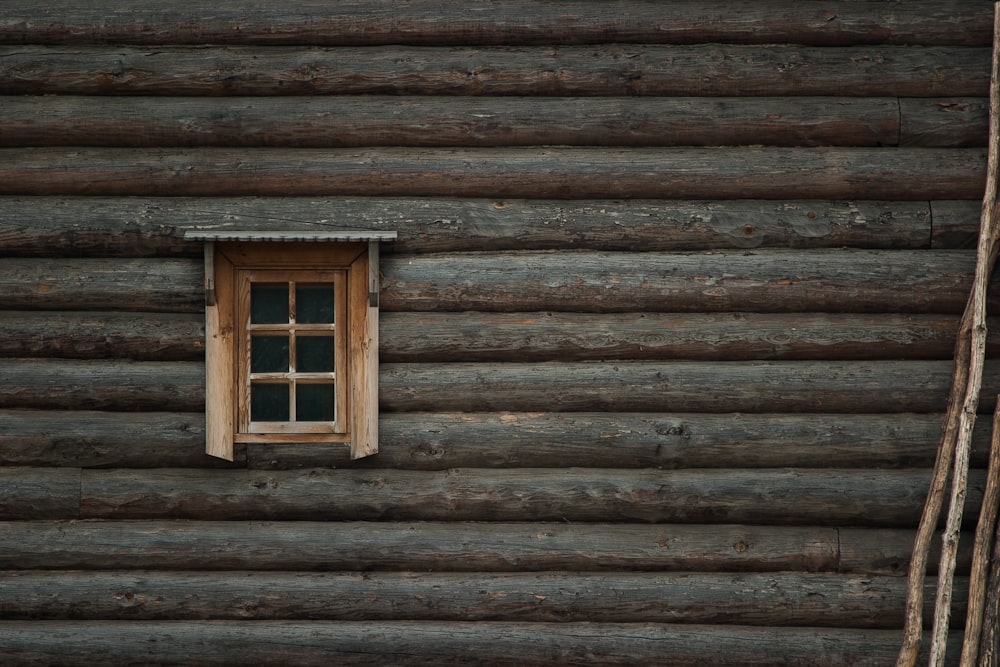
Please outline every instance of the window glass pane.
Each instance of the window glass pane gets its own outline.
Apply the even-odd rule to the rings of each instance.
[[[334,336],[303,336],[299,335],[296,342],[297,351],[296,370],[300,372],[334,372]]]
[[[289,386],[285,384],[274,384],[251,383],[251,421],[280,422],[286,422],[290,420]]]
[[[334,323],[334,287],[332,283],[303,286],[296,286],[296,321],[300,323]]]
[[[288,285],[284,284],[279,285],[269,284],[251,284],[251,323],[259,324],[278,323],[289,323]]]
[[[333,384],[298,384],[296,388],[296,409],[297,421],[319,421],[332,422],[335,418],[335,397]]]
[[[251,373],[289,372],[289,337],[284,335],[260,335],[251,337]]]

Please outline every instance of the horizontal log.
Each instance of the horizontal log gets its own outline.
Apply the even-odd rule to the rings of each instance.
[[[182,241],[187,230],[329,231],[342,228],[398,231],[398,239],[383,246],[383,252],[430,252],[474,250],[566,249],[637,250],[641,251],[771,247],[811,248],[851,246],[896,249],[927,247],[931,233],[930,202],[820,201],[797,200],[763,201],[584,200],[580,201],[365,198],[314,199],[291,197],[257,198],[194,198],[0,197],[0,252],[22,257],[73,256],[201,256],[202,244]],[[973,239],[978,226],[979,202],[956,202],[956,206],[974,204]],[[950,226],[965,225],[970,213],[964,211]],[[936,248],[947,247],[939,237]]]
[[[596,313],[713,312],[960,313],[965,304],[975,260],[971,251],[815,250],[795,251],[681,253],[522,252],[454,253],[386,256],[382,263],[381,308],[386,311],[477,311],[510,312],[551,311]],[[18,310],[80,310],[202,313],[204,307],[203,264],[200,259],[0,258],[0,308]],[[1000,296],[992,294],[990,304],[998,305]]]
[[[494,253],[479,255],[447,254],[386,257],[382,264],[382,308],[388,311],[489,311],[666,312],[777,311],[956,313],[963,309],[971,280],[973,257],[968,251],[845,251],[770,251],[750,254],[738,251],[665,255],[658,253]]]
[[[8,98],[0,110],[0,146],[74,146],[161,147],[165,146],[306,147],[422,146],[427,147],[548,145],[661,146],[703,145],[854,146],[895,145],[902,141],[900,103],[894,98],[490,98],[483,98],[368,96],[253,98],[167,98],[42,96]],[[947,147],[985,145],[987,104],[976,98],[968,102],[947,101],[948,107],[914,103],[913,115],[948,108],[955,111],[914,128],[919,135],[912,145]]]
[[[196,313],[186,314],[98,312],[8,311],[0,319],[0,357],[113,358],[124,358],[153,361],[187,361],[204,359],[204,316]]]
[[[118,310],[196,313],[204,310],[203,263],[190,259],[153,258],[104,260],[98,259],[43,260],[24,258],[2,258],[0,262],[0,308],[42,310]]]
[[[388,312],[380,320],[380,359],[384,362],[525,361],[562,361],[635,359],[744,360],[785,359],[952,359],[957,329],[957,316],[936,315],[778,314],[744,313],[702,314],[623,313],[611,315],[547,312],[503,313],[414,313]],[[17,340],[42,341],[45,337],[38,328],[9,332],[12,355],[27,356],[25,347],[14,347]],[[990,355],[1000,354],[1000,340],[994,334],[988,347]],[[54,341],[53,349],[72,344],[72,335],[66,342]],[[39,356],[61,356],[41,350]],[[0,337],[0,357],[5,347]]]
[[[576,198],[581,197],[636,198],[745,198],[784,199],[792,192],[802,198],[927,200],[980,198],[985,182],[985,153],[984,149],[711,147],[705,148],[563,148],[425,149],[413,148],[313,149],[223,148],[175,149],[53,148],[0,149],[0,195],[222,196],[275,195],[324,196],[419,196]]]
[[[987,130],[989,110],[987,100],[979,98],[941,99],[911,99],[903,98],[898,100],[900,111],[900,135],[898,144],[902,146],[984,146],[989,134]]]
[[[975,201],[936,201],[930,203],[932,214],[932,231],[931,248],[975,248],[977,244],[981,213],[981,202]]]
[[[504,523],[289,522],[187,521],[17,521],[0,523],[6,538],[0,546],[0,565],[5,569],[132,569],[155,570],[382,571],[521,572],[558,570],[581,571],[780,571],[837,572],[843,553],[838,547],[838,529],[822,527],[630,524]],[[913,531],[881,529],[855,529],[859,539],[870,534],[865,554],[879,547],[879,560],[868,563],[858,556],[849,561],[853,572],[863,572],[867,566],[886,570],[886,559],[906,565],[912,545]],[[960,566],[968,570],[968,555],[963,548]]]
[[[640,623],[645,622],[872,628],[901,628],[905,601],[905,578],[890,576],[782,573],[703,574],[699,573],[473,573],[334,573],[330,574],[167,572],[6,571],[0,574],[4,597],[0,605],[0,619],[140,620],[144,621],[225,619],[238,620],[417,620]],[[952,603],[958,625],[966,602],[968,579],[957,578]],[[929,580],[925,600],[925,621],[933,619],[934,580]]]
[[[380,375],[380,408],[387,412],[577,412],[600,411],[620,412],[887,413],[911,412],[938,413],[946,402],[951,380],[951,364],[947,361],[874,361],[832,362],[631,362],[499,363],[383,364]],[[0,408],[75,410],[176,411],[204,411],[204,365],[196,362],[140,362],[113,360],[0,359],[0,372],[6,380],[0,387]],[[982,394],[986,398],[1000,393],[1000,374],[989,362]],[[984,398],[980,410],[993,411],[992,401]]]
[[[263,95],[380,95],[649,96],[735,96],[988,97],[991,52],[988,38],[982,47],[856,46],[833,48],[770,44],[762,46],[706,44],[679,46],[604,44],[595,46],[477,47],[418,47],[400,46],[323,48],[313,47],[191,47],[13,46],[0,48],[0,95]]]
[[[29,44],[124,43],[158,45],[181,44],[311,44],[336,45],[421,44],[523,44],[630,42],[694,43],[705,42],[808,43],[830,45],[889,43],[988,45],[991,36],[988,7],[981,3],[943,3],[933,0],[912,0],[888,13],[879,2],[836,3],[836,9],[787,0],[749,6],[738,2],[630,3],[627,13],[601,2],[520,0],[496,4],[482,0],[468,1],[456,6],[434,0],[411,1],[402,6],[385,0],[369,0],[340,6],[314,0],[279,7],[228,2],[214,3],[210,12],[193,0],[174,1],[167,6],[148,0],[130,3],[125,11],[108,12],[62,0],[43,4],[8,0],[0,13],[0,43]]]
[[[49,518],[56,516],[63,518],[76,518],[80,504],[80,470],[72,468],[2,468],[0,472],[3,482],[0,486],[0,515],[6,520],[25,520]]]
[[[537,469],[419,471],[365,470],[253,471],[229,470],[82,470],[79,485],[37,493],[51,474],[68,475],[67,469],[3,468],[0,477],[24,488],[24,492],[11,492],[12,503],[23,504],[44,498],[50,505],[28,518],[169,519],[227,520],[412,521],[543,521],[692,523],[758,523],[772,525],[841,525],[902,527],[917,525],[931,473],[923,469],[888,470],[830,469],[703,470]],[[972,474],[967,505],[973,515],[981,497],[985,474]],[[18,519],[11,503],[0,504],[0,515],[4,520]]]
[[[201,413],[122,413],[82,411],[1,410],[0,415],[0,466],[135,468],[247,466],[268,469],[346,467],[442,470],[453,468],[563,468],[568,460],[580,468],[848,468],[930,467],[935,457],[942,421],[942,415],[808,415],[588,413],[429,413],[383,414],[379,420],[380,455],[352,461],[345,445],[237,445],[234,464],[204,455],[204,419]],[[985,468],[990,436],[988,422],[980,420],[975,431],[972,466]]]
[[[380,357],[383,362],[522,361],[641,360],[886,359],[943,359],[952,357],[958,316],[943,315],[767,314],[687,314],[627,313],[608,315],[543,312],[515,313],[389,313],[380,318]],[[100,312],[8,311],[0,321],[0,357],[63,358],[95,359],[120,358],[153,361],[196,361],[204,359],[204,317],[197,313],[181,314]],[[993,335],[987,351],[993,356],[1000,352],[1000,342]]]
[[[380,407],[388,412],[438,411],[574,411],[783,412],[877,413],[882,412],[939,412],[946,403],[951,381],[952,363],[946,361],[848,362],[655,362],[451,364],[383,364],[380,379]],[[994,376],[996,365],[988,362],[980,411],[993,411],[992,397],[1000,392],[1000,375]]]
[[[724,667],[836,667],[847,664],[859,667],[879,667],[891,663],[898,650],[898,630],[783,628],[635,623],[407,622],[253,621],[87,622],[65,621],[8,621],[0,623],[5,642],[0,648],[0,657],[14,664],[108,665],[147,664],[293,664],[307,666],[392,664],[397,665],[495,665],[499,666],[584,664],[591,665],[619,665],[656,664],[669,654],[671,666],[698,667],[708,664]],[[947,642],[953,654],[961,650],[961,635],[956,635]]]
[[[124,414],[81,410],[66,411],[0,410],[0,466],[129,467],[228,467],[245,465],[245,447],[239,444],[235,446],[233,463],[205,454],[204,415],[200,413],[129,412]]]

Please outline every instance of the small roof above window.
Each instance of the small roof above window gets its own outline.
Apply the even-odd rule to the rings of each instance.
[[[278,242],[357,242],[390,241],[397,239],[397,231],[351,230],[314,232],[308,231],[251,231],[229,230],[187,230],[184,235],[185,240],[222,242],[245,241]]]

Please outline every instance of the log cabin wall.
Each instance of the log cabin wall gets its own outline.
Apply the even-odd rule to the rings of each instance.
[[[135,0],[120,11],[81,9],[79,3],[7,1],[0,5],[0,565],[0,659],[6,664],[462,664],[891,665],[901,638],[905,574],[948,394],[954,332],[971,280],[985,165],[992,3],[987,0],[528,1],[251,3]],[[233,464],[204,455],[203,248],[182,239],[187,229],[357,230],[398,230],[398,242],[383,246],[380,454],[352,463],[344,446],[240,445]],[[987,435],[978,432],[968,516],[980,499]],[[966,580],[958,577],[954,626],[960,627]],[[988,369],[983,396],[1000,393],[1000,376]]]

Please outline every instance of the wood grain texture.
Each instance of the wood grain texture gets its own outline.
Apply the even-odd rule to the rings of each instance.
[[[187,664],[196,659],[200,664],[219,665],[287,662],[304,666],[392,664],[403,665],[483,665],[484,659],[497,666],[586,664],[591,665],[617,665],[654,664],[668,654],[676,667],[701,667],[707,663],[721,667],[837,667],[848,663],[860,667],[881,667],[893,658],[898,642],[898,630],[787,628],[777,633],[771,628],[640,623],[618,624],[586,623],[391,622],[257,621],[194,621],[127,623],[119,622],[7,621],[0,624],[5,641],[0,656],[19,664],[135,664]],[[960,646],[960,635],[952,642]]]
[[[418,198],[321,198],[282,197],[210,198],[0,197],[0,253],[29,257],[76,256],[201,256],[201,244],[182,241],[187,230],[335,231],[341,228],[399,232],[398,240],[383,245],[382,253],[537,249],[666,250],[784,247],[813,248],[846,246],[900,249],[927,248],[932,234],[929,201],[908,202],[777,200],[682,201],[668,200],[587,200],[570,201]],[[978,202],[952,202],[949,216],[934,202],[942,225],[964,231],[970,217],[978,222]],[[947,234],[936,234],[936,248],[946,248]]]
[[[379,356],[383,362],[428,363],[462,361],[513,361],[652,360],[883,359],[950,359],[957,325],[955,315],[835,314],[761,314],[757,313],[683,314],[634,313],[592,314],[545,312],[505,313],[395,313],[384,313],[380,327]],[[198,361],[204,359],[204,316],[193,314],[50,311],[7,311],[0,319],[0,357],[63,358],[93,359],[122,358],[150,361]],[[996,355],[1000,348],[995,340],[987,351]]]
[[[2,258],[0,262],[0,308],[8,309],[55,310],[111,310],[157,312],[201,312],[204,306],[203,263],[188,259],[116,259],[111,261],[93,258],[56,260],[20,258]]]
[[[5,620],[258,620],[414,620],[642,623],[647,622],[730,624],[750,626],[900,628],[905,595],[903,579],[890,576],[782,573],[482,573],[272,573],[255,571],[223,574],[208,572],[57,571],[7,571],[0,574],[0,586],[4,591],[0,615]],[[957,615],[965,604],[968,581],[959,577],[953,602]]]
[[[917,524],[930,475],[928,470],[683,470],[679,471],[578,469],[555,470],[523,469],[494,470],[454,469],[447,471],[334,470],[281,471],[83,470],[80,485],[72,498],[80,498],[79,517],[111,520],[136,519],[385,521],[530,521],[694,523],[756,523],[768,525],[835,525],[909,527]],[[967,507],[974,508],[981,498],[986,474],[971,474]],[[4,469],[5,477],[27,479],[47,477],[48,469]],[[71,518],[54,508],[44,518],[59,519]]]
[[[180,149],[46,148],[0,149],[0,195],[222,196],[281,195],[320,196],[419,196],[579,198],[740,198],[785,199],[791,191],[803,198],[918,200],[937,199],[972,199],[981,195],[985,176],[985,155],[983,149],[710,147],[613,149],[573,148],[418,149],[414,148],[311,149],[222,148]]]
[[[33,45],[0,47],[0,93],[7,95],[107,95],[208,96],[363,95],[662,96],[730,96],[987,97],[989,88],[990,47],[956,47],[858,46],[828,48],[780,44],[756,46],[707,43],[681,46],[608,44],[590,46],[496,47],[415,47],[399,46],[326,48],[275,46],[264,49],[244,46],[216,47],[43,46]]]
[[[907,98],[899,98],[900,128],[899,146],[986,146],[988,137],[988,125],[989,105],[988,98],[921,99]]]
[[[950,386],[950,361],[871,361],[831,362],[676,362],[452,363],[443,368],[440,364],[382,364],[380,375],[380,409],[384,412],[574,412],[845,413],[940,412]],[[194,412],[204,410],[204,365],[196,362],[146,362],[106,360],[0,359],[0,371],[7,382],[0,386],[0,408]],[[1000,376],[988,361],[983,397],[1000,394]],[[981,410],[992,410],[990,400],[984,400]]]
[[[981,211],[981,200],[949,201],[931,201],[932,221],[932,237],[931,244],[932,248],[959,248],[974,249],[977,243],[979,223]]]
[[[913,0],[888,12],[880,2],[838,2],[832,6],[782,0],[759,6],[733,2],[631,2],[627,13],[601,2],[518,0],[499,4],[477,0],[457,6],[435,0],[415,0],[402,5],[384,0],[331,4],[317,0],[298,1],[292,6],[228,2],[214,3],[211,14],[197,13],[204,6],[191,0],[178,0],[167,6],[148,0],[130,3],[125,11],[106,12],[64,0],[37,5],[24,0],[8,1],[0,14],[0,43],[76,44],[80,43],[179,44],[319,44],[342,45],[412,44],[527,44],[626,42],[792,42],[831,45],[892,43],[909,44],[988,44],[990,38],[988,6],[984,2],[944,3],[932,0]]]
[[[256,98],[161,98],[44,96],[8,98],[0,110],[0,146],[52,146],[161,147],[165,146],[308,147],[421,146],[425,147],[562,145],[647,146],[715,145],[842,146],[875,146],[900,144],[900,103],[894,98],[522,98],[357,96]],[[913,129],[912,145],[937,147],[982,145],[985,141],[985,106],[978,98],[971,101],[948,101],[914,106],[913,114],[950,108],[949,116],[938,115]]]
[[[568,460],[580,468],[853,468],[930,467],[934,459],[942,418],[939,414],[836,415],[600,413],[405,413],[380,416],[381,450],[376,458],[351,462],[346,445],[293,444],[236,446],[237,466],[267,469],[352,467],[427,470],[458,468],[562,468]],[[0,466],[132,468],[230,467],[204,454],[204,415],[197,413],[1,410],[0,415]],[[972,467],[985,468],[989,441],[988,423],[976,428]]]
[[[838,529],[825,527],[621,524],[416,522],[349,522],[127,521],[20,521],[0,523],[7,540],[0,547],[0,562],[4,569],[131,569],[154,570],[382,571],[521,572],[557,570],[584,571],[838,571]],[[887,559],[906,561],[913,531],[881,529],[856,529],[858,540],[866,536],[868,552],[879,549],[875,559],[852,558],[850,571],[859,572],[868,567],[883,569]]]

